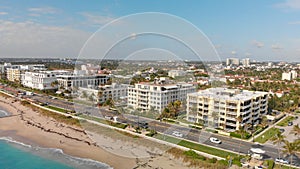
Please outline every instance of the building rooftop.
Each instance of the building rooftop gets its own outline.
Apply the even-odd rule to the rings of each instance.
[[[209,89],[203,90],[196,93],[191,93],[188,95],[193,96],[202,96],[212,98],[217,98],[225,100],[248,100],[254,97],[257,97],[262,95],[263,94],[267,94],[267,92],[256,91],[252,91],[236,89],[218,88],[211,88]]]

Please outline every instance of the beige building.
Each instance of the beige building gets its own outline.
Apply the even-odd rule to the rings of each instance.
[[[16,82],[21,82],[21,69],[19,68],[8,68],[6,74],[7,72],[7,78],[9,81]]]
[[[202,123],[206,126],[214,128],[222,128],[228,130],[239,130],[240,126],[243,126],[248,123],[250,124],[257,125],[261,117],[267,113],[268,103],[268,92],[251,91],[235,89],[217,88],[211,88],[209,89],[203,90],[196,93],[192,93],[188,94],[187,99],[187,120],[191,122]],[[241,124],[240,124],[238,119],[241,119]]]

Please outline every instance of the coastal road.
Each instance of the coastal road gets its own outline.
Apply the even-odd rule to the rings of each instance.
[[[233,151],[237,153],[242,152],[240,153],[247,154],[252,147],[256,147],[259,145],[250,142],[242,141],[225,136],[223,136],[200,130],[190,128],[173,124],[169,124],[155,120],[151,119],[127,114],[119,115],[115,112],[108,110],[104,108],[99,108],[91,106],[88,106],[77,104],[60,99],[52,99],[54,98],[49,96],[43,95],[35,95],[33,96],[28,96],[32,99],[45,103],[47,102],[50,105],[70,110],[76,110],[76,112],[79,112],[104,119],[106,115],[107,116],[118,116],[118,120],[121,122],[130,124],[135,126],[139,122],[144,121],[149,123],[149,128],[153,129],[161,133],[168,135],[172,135],[173,131],[178,131],[182,133],[184,139],[190,140],[199,143],[212,146],[221,148],[225,150]],[[258,147],[266,151],[265,158],[272,158],[274,159],[278,157],[278,152],[277,148],[270,145],[262,145]],[[215,137],[222,140],[222,144],[214,144],[209,141],[209,137]],[[294,160],[297,161],[297,159]]]

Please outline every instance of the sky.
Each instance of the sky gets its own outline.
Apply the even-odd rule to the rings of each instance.
[[[109,57],[126,57],[131,56],[135,53],[146,53],[141,51],[148,51],[147,57],[152,51],[165,51],[186,59],[192,59],[193,51],[198,52],[204,60],[218,57],[222,60],[229,57],[248,58],[260,61],[279,61],[300,62],[300,0],[270,0],[266,1],[256,0],[192,0],[188,1],[180,0],[166,0],[162,1],[154,0],[150,1],[136,0],[127,1],[123,0],[93,0],[89,1],[69,0],[28,0],[24,1],[10,0],[0,0],[0,57],[69,57],[73,58],[84,57],[99,57],[103,55],[109,55]],[[145,32],[156,32],[152,35],[145,34]],[[192,50],[184,50],[185,46]],[[118,42],[127,37],[126,41]],[[170,37],[175,37],[171,42]],[[162,34],[167,36],[162,38]],[[110,49],[111,45],[115,46]]]

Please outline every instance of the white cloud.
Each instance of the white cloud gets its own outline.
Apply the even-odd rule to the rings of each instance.
[[[25,22],[0,21],[0,35],[1,33],[0,45],[1,47],[0,56],[21,57],[27,56],[30,57],[57,57],[61,56],[66,57],[75,57],[78,55],[79,51],[83,45],[90,35],[89,33],[71,28],[67,27],[47,26],[35,23],[29,21]]]
[[[9,13],[5,12],[0,12],[0,15],[7,15]]]
[[[292,22],[287,23],[291,25],[296,25],[300,24],[300,21],[294,21]]]
[[[55,14],[60,12],[60,10],[56,8],[50,7],[37,7],[35,8],[31,8],[27,9],[28,11],[32,13],[45,14]]]
[[[104,16],[90,13],[86,12],[81,12],[83,13],[79,13],[86,18],[87,22],[87,24],[95,25],[100,26],[98,25],[103,25],[110,22],[114,20],[115,18],[108,16]]]
[[[263,42],[259,42],[259,41],[254,40],[253,39],[252,44],[258,48],[260,48],[264,47],[264,43]]]
[[[271,48],[274,50],[279,50],[284,49],[278,44],[274,44],[270,46],[272,47]]]
[[[278,3],[274,5],[275,7],[284,9],[288,9],[299,10],[300,8],[300,1],[298,0],[284,0],[286,1],[282,3]]]
[[[247,52],[246,51],[245,56],[247,56],[248,57],[252,55],[251,53]]]

